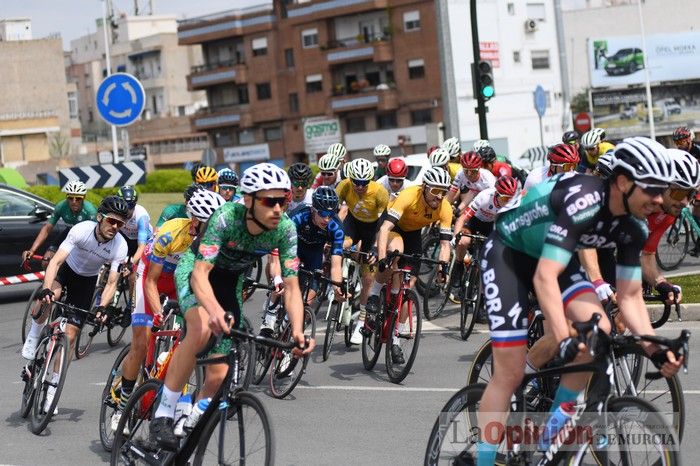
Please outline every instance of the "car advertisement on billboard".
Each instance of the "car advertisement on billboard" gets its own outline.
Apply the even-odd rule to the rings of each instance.
[[[617,87],[645,83],[645,69],[649,69],[650,83],[700,78],[700,33],[679,33],[677,34],[655,34],[646,36],[647,58],[643,53],[641,36],[626,36],[589,39],[589,67],[592,88],[609,87]]]
[[[632,89],[609,91],[592,91],[592,97],[594,126],[606,129],[607,136],[612,139],[620,139],[631,136],[640,135],[648,135],[650,131],[649,127],[650,113],[648,108],[646,91],[644,87]],[[676,127],[683,125],[700,129],[700,82],[673,85],[652,86],[652,110],[651,114],[655,125],[655,130],[658,135],[671,134]]]

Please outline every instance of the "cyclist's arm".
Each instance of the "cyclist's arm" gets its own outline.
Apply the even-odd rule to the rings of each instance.
[[[108,306],[112,303],[120,274],[117,270],[110,270],[107,282],[101,295],[100,306]]]
[[[140,260],[149,238],[151,234],[151,230],[148,217],[145,215],[138,219],[137,223],[138,229],[138,233],[137,239],[138,243],[138,247],[132,258],[132,263],[136,266]]]
[[[43,284],[43,288],[47,288],[50,289],[56,277],[59,268],[63,264],[70,253],[71,249],[64,248],[62,243],[62,247],[60,247],[51,260],[48,265],[45,272],[45,276]]]
[[[642,275],[644,282],[649,284],[656,288],[656,286],[664,282],[669,282],[661,273],[658,269],[655,253],[649,253],[643,250],[640,257],[642,271]],[[682,302],[682,292],[680,290],[675,298],[678,302]],[[669,305],[673,302],[672,293],[669,293],[669,298],[667,301]]]
[[[148,265],[148,272],[144,282],[144,293],[151,309],[158,313],[160,309],[160,297],[158,289],[158,282],[164,266],[161,263],[150,261]]]
[[[468,205],[472,202],[477,194],[477,192],[472,190],[468,190],[467,192],[461,194],[460,197],[460,202],[458,206],[458,210],[461,211]]]
[[[557,260],[541,257],[538,262],[533,279],[534,288],[543,313],[551,328],[556,341],[559,342],[570,336],[569,329],[565,315],[564,310],[561,291],[558,284],[558,277],[564,270],[566,265]]]
[[[33,255],[41,246],[48,237],[54,226],[51,222],[47,222],[41,229],[38,234],[29,250],[32,253],[29,255]]]
[[[379,260],[384,259],[386,256],[387,248],[388,244],[389,232],[393,230],[394,226],[394,222],[390,220],[385,220],[378,231],[377,236],[377,252]]]
[[[453,213],[451,205],[443,200],[440,205],[440,231],[439,235],[440,243],[440,247],[439,260],[445,262],[449,262],[451,250],[450,242],[452,238],[452,229],[451,231]]]
[[[589,281],[594,282],[597,280],[603,280],[602,273],[599,266],[597,250],[592,248],[584,249],[578,251],[578,256],[582,266],[588,275]]]

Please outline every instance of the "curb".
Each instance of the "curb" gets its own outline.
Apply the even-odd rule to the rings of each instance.
[[[700,303],[691,303],[687,304],[681,304],[681,317],[683,321],[700,321]],[[645,306],[649,309],[651,318],[656,318],[660,316],[663,311],[664,306],[660,304],[654,304]],[[672,306],[668,322],[673,322],[677,321],[677,317],[674,306]]]

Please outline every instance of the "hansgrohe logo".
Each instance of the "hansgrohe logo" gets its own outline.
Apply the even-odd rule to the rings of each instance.
[[[507,232],[512,233],[523,227],[530,227],[534,221],[549,215],[549,209],[547,205],[541,204],[539,202],[535,202],[534,206],[533,206],[518,216],[512,221],[503,225]]]

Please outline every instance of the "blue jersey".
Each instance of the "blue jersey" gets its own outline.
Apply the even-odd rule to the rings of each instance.
[[[296,226],[299,247],[303,247],[303,245],[323,247],[327,243],[331,243],[331,254],[342,256],[343,243],[345,235],[342,226],[341,222],[335,214],[333,216],[325,229],[320,228],[313,223],[313,214],[311,206],[306,205],[302,205],[289,214],[292,221]]]

